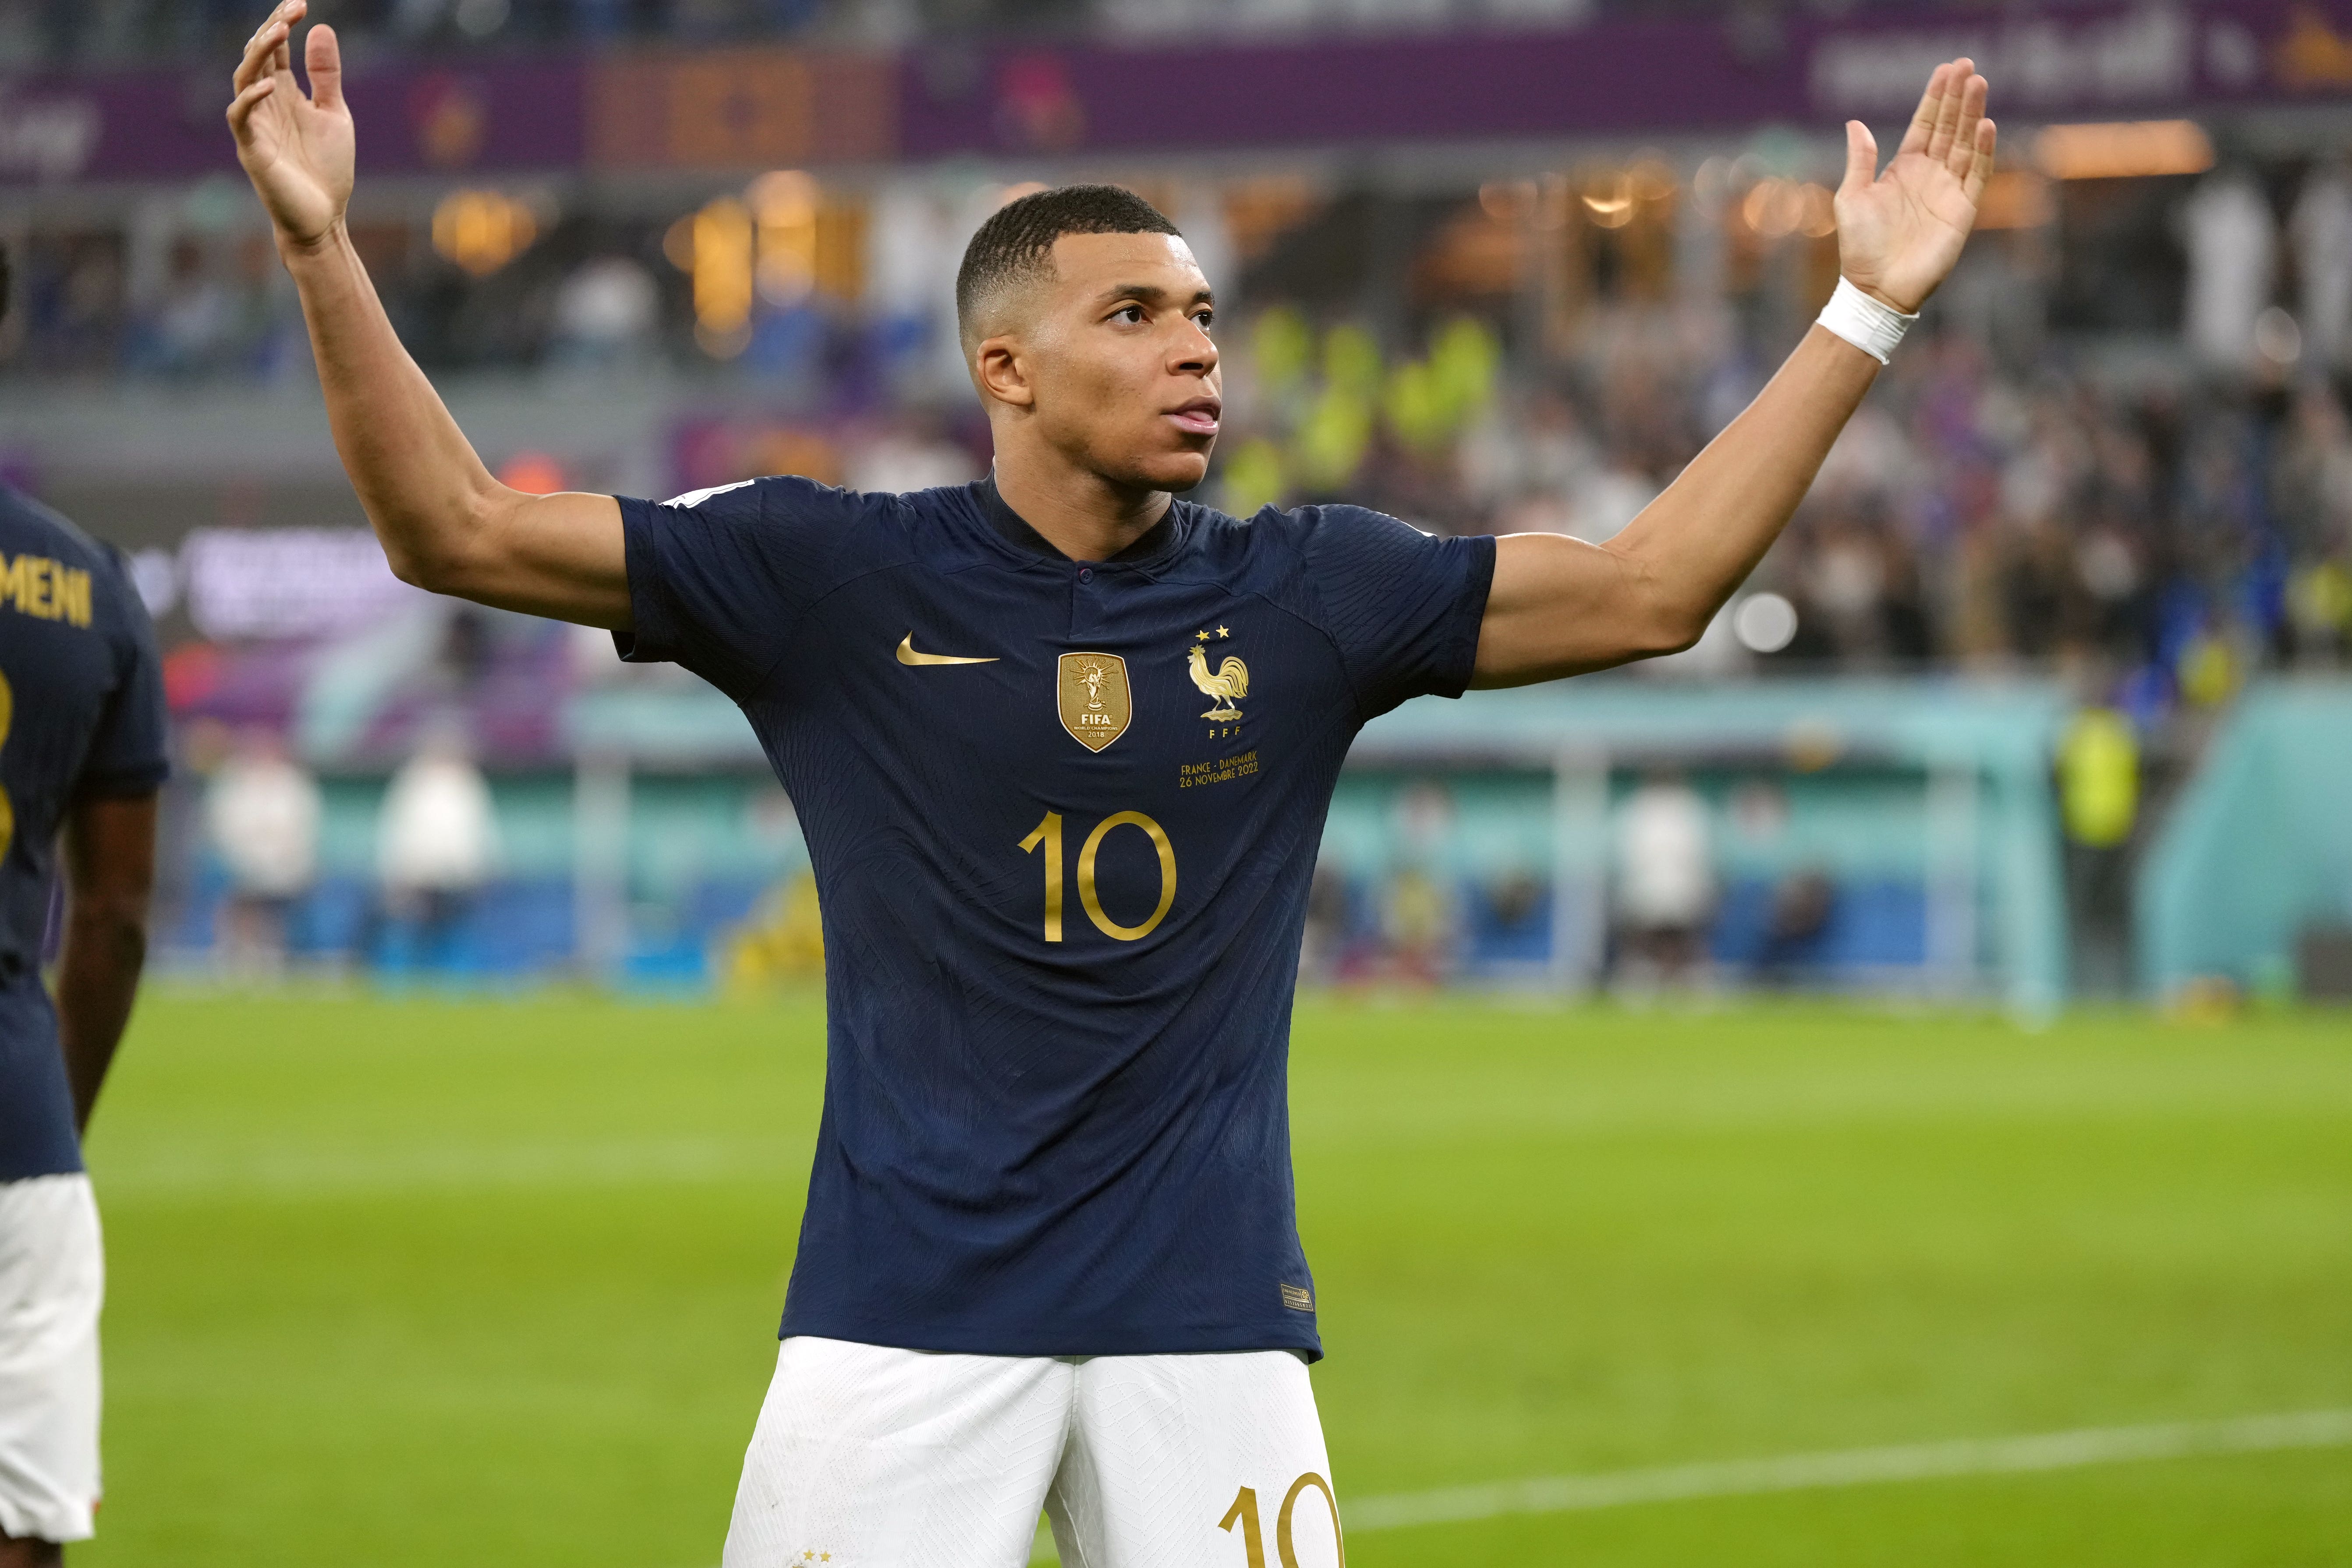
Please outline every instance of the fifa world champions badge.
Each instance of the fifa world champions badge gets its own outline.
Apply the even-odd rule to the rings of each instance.
[[[1061,655],[1057,662],[1057,708],[1063,726],[1078,742],[1097,753],[1115,742],[1127,731],[1132,718],[1132,700],[1126,663],[1120,656],[1097,652],[1076,652]]]

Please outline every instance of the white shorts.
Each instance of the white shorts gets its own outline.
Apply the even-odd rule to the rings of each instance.
[[[746,1458],[724,1556],[724,1568],[1018,1568],[1028,1563],[1042,1508],[1068,1568],[1338,1568],[1344,1563],[1325,1447],[1306,1364],[1291,1352],[1045,1358],[931,1353],[797,1336],[786,1340]]]
[[[105,1286],[99,1216],[87,1175],[71,1173],[0,1184],[0,1534],[58,1542],[90,1538],[100,1489],[99,1446],[100,1388],[99,1321]]]

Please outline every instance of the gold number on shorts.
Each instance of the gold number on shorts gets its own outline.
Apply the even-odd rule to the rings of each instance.
[[[1239,1489],[1234,1504],[1219,1527],[1229,1533],[1237,1520],[1243,1526],[1248,1568],[1266,1568],[1261,1527],[1255,1489],[1245,1486]]]
[[[1295,1506],[1302,1492],[1310,1486],[1321,1492],[1330,1511],[1339,1568],[1345,1568],[1344,1541],[1336,1500],[1328,1482],[1316,1472],[1307,1472],[1299,1476],[1291,1486],[1282,1503],[1277,1519],[1276,1543],[1283,1568],[1298,1568],[1293,1540],[1292,1524]]]
[[[1121,811],[1101,820],[1085,840],[1078,858],[1077,878],[1080,903],[1093,924],[1105,934],[1121,942],[1139,941],[1157,928],[1171,909],[1177,888],[1177,867],[1171,842],[1162,826],[1143,812]],[[1160,875],[1160,897],[1154,911],[1141,923],[1133,927],[1118,924],[1102,908],[1097,879],[1097,859],[1103,842],[1112,828],[1132,826],[1147,833],[1156,851]],[[1025,854],[1044,847],[1045,904],[1044,932],[1046,942],[1063,941],[1064,879],[1063,816],[1051,811],[1018,847]]]
[[[6,793],[4,785],[0,785],[0,859],[4,859],[12,846],[15,826],[13,805]],[[0,745],[4,747],[13,721],[13,692],[4,674],[0,674]]]
[[[1310,1487],[1322,1494],[1332,1517],[1338,1568],[1345,1568],[1344,1541],[1335,1498],[1327,1480],[1316,1472],[1306,1472],[1295,1479],[1285,1497],[1277,1516],[1276,1546],[1282,1568],[1298,1568],[1293,1532],[1293,1516],[1299,1496]],[[1256,1495],[1253,1488],[1242,1487],[1225,1518],[1221,1521],[1220,1529],[1229,1532],[1237,1521],[1243,1527],[1248,1568],[1266,1568]]]

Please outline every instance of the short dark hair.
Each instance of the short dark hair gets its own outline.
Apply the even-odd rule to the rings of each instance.
[[[1048,268],[1054,242],[1066,234],[1163,234],[1181,237],[1179,229],[1151,204],[1127,188],[1110,184],[1075,184],[1034,193],[1003,205],[982,224],[968,244],[957,276],[956,299],[959,330],[968,340],[983,300],[1007,284],[1040,274]]]

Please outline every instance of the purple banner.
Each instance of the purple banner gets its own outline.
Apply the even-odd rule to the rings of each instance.
[[[1565,32],[1321,40],[1190,48],[1003,47],[981,56],[914,56],[906,65],[901,142],[910,158],[979,152],[1154,151],[1464,139],[1507,139],[1838,122],[1853,116],[1884,124],[1908,113],[1935,62],[1967,53],[1994,84],[1996,115],[2027,121],[2182,113],[2200,109],[2342,99],[2352,88],[2352,6],[2340,0],[2227,0],[2195,7],[2074,7],[2045,16],[1916,15],[1900,22],[1778,20],[1617,21]]]
[[[582,168],[747,168],[777,162],[874,162],[984,153],[1127,153],[1618,134],[1901,119],[1935,61],[1966,52],[1994,82],[1996,116],[2015,121],[2153,116],[2352,97],[2352,0],[2211,0],[2185,7],[2073,6],[2045,15],[1915,14],[1902,20],[1609,21],[1566,32],[1317,38],[1256,45],[1139,47],[1003,46],[977,50],[918,50],[898,60],[777,49],[446,67],[386,65],[355,72],[348,87],[360,127],[363,173],[445,174]],[[226,74],[153,69],[88,78],[0,78],[0,185],[178,178],[235,169],[225,124]]]
[[[226,71],[153,69],[81,77],[0,78],[0,185],[52,184],[86,181],[165,180],[237,173],[233,143],[224,118],[230,92]],[[574,168],[583,160],[583,68],[573,60],[439,68],[410,65],[355,69],[346,79],[346,92],[357,121],[362,174],[377,175]]]

